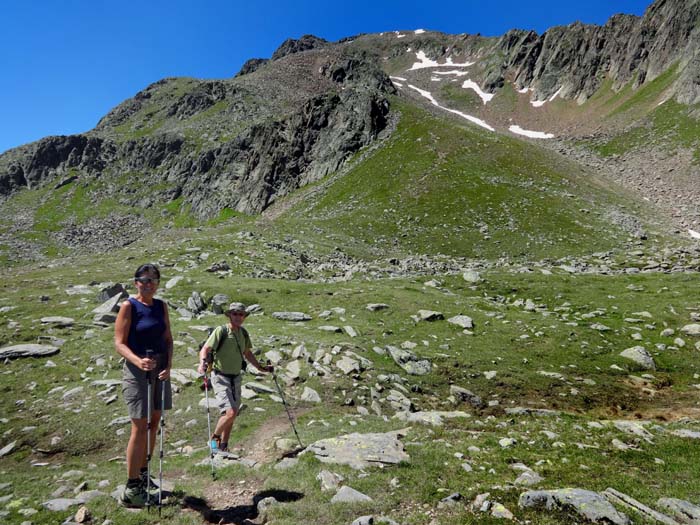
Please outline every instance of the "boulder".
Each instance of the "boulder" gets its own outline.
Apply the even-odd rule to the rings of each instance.
[[[32,344],[20,344],[4,347],[0,349],[0,359],[11,359],[29,357],[44,357],[54,355],[61,351],[58,347],[48,345]]]
[[[407,350],[392,346],[386,346],[393,360],[403,369],[408,373],[412,375],[425,375],[431,372],[432,366],[429,360],[425,359],[421,359],[415,354]]]
[[[344,464],[358,470],[372,466],[384,466],[395,465],[403,461],[409,461],[410,457],[405,451],[399,437],[405,435],[405,431],[393,431],[395,432],[362,434],[356,433],[320,440],[308,446],[305,452],[314,454],[321,462],[326,463]]]
[[[640,365],[643,368],[649,370],[656,370],[656,365],[652,357],[644,347],[640,346],[636,346],[629,348],[620,353],[620,356],[624,357],[633,361]]]
[[[530,491],[521,494],[519,498],[519,507],[524,508],[531,508],[551,510],[557,509],[573,511],[589,521],[596,523],[610,523],[616,525],[630,525],[630,520],[626,515],[621,513],[599,493],[576,488],[568,488],[566,489],[552,490]]]
[[[308,321],[312,319],[310,315],[300,312],[273,312],[272,317],[279,320],[289,321],[296,322]]]

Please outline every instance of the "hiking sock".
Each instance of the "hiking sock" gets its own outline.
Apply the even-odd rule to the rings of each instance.
[[[220,446],[220,450],[226,452],[228,451],[228,442],[221,442]]]
[[[138,478],[133,478],[135,479],[128,478],[127,482],[126,487],[131,488],[137,487],[140,485],[141,481],[140,477]]]

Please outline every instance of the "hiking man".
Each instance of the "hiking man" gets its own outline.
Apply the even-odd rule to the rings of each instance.
[[[239,302],[233,302],[224,313],[228,319],[228,324],[217,327],[211,334],[200,351],[200,362],[197,370],[201,375],[206,372],[209,361],[209,354],[212,353],[213,368],[211,377],[211,381],[221,414],[211,438],[212,442],[212,447],[224,452],[228,451],[228,442],[232,427],[239,410],[241,402],[241,373],[244,368],[244,360],[249,362],[259,370],[270,373],[275,369],[271,366],[264,366],[259,363],[252,352],[252,345],[248,332],[242,325],[248,315],[245,305]]]

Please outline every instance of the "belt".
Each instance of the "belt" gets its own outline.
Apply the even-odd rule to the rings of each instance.
[[[221,375],[230,379],[233,379],[239,376],[241,374],[231,374],[225,373],[217,369],[213,369],[213,370],[217,375]]]

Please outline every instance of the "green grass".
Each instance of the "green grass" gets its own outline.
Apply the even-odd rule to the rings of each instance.
[[[621,155],[642,148],[647,148],[651,145],[657,145],[670,152],[674,152],[679,148],[688,148],[694,150],[695,159],[700,161],[700,145],[698,139],[700,135],[700,121],[692,116],[694,108],[682,105],[672,100],[668,100],[653,110],[644,122],[623,132],[618,134],[606,142],[592,145],[595,151],[604,157],[608,157],[612,155]]]
[[[649,111],[654,103],[657,103],[663,94],[677,79],[680,74],[677,63],[670,67],[663,73],[650,82],[645,83],[637,89],[631,97],[617,107],[611,114],[611,117],[622,113],[631,112],[637,114],[640,112],[645,113]]]
[[[77,257],[55,260],[50,268],[28,265],[8,269],[0,286],[0,309],[0,346],[51,336],[67,340],[49,368],[46,359],[13,360],[5,365],[0,401],[2,445],[17,440],[16,451],[0,460],[0,470],[13,498],[2,505],[7,523],[18,524],[27,519],[16,511],[24,507],[40,510],[31,518],[34,523],[60,523],[76,510],[52,514],[41,507],[60,483],[72,490],[82,480],[91,489],[108,479],[107,493],[123,482],[126,436],[107,423],[126,412],[122,400],[106,406],[92,380],[120,378],[120,367],[112,345],[113,331],[91,325],[95,296],[67,295],[69,285],[114,281],[128,282],[133,268],[146,259],[160,263],[164,282],[177,274],[186,277],[178,286],[161,292],[171,306],[176,368],[194,368],[201,333],[194,326],[219,324],[221,316],[185,321],[173,313],[196,290],[210,297],[216,293],[263,306],[264,314],[250,316],[246,322],[257,349],[289,352],[302,343],[311,354],[347,342],[373,365],[357,377],[318,377],[308,363],[302,363],[303,382],[285,388],[289,404],[297,411],[299,433],[304,443],[352,432],[382,432],[406,427],[385,404],[387,420],[375,415],[360,417],[346,399],[363,406],[382,375],[399,374],[418,410],[465,410],[473,413],[469,419],[448,421],[443,427],[413,426],[403,441],[411,461],[394,467],[368,470],[369,476],[345,467],[323,464],[306,454],[290,471],[274,471],[273,451],[257,471],[235,467],[220,472],[219,481],[212,484],[205,450],[206,416],[198,406],[202,394],[197,384],[179,387],[173,412],[167,415],[165,478],[175,482],[176,503],[163,508],[163,515],[126,512],[106,495],[87,504],[97,521],[132,524],[168,521],[177,525],[201,523],[201,513],[181,510],[185,497],[212,499],[215,489],[225,495],[249,487],[255,493],[297,494],[296,498],[270,509],[270,519],[285,524],[312,522],[327,525],[347,523],[364,514],[385,515],[404,524],[423,524],[428,512],[436,524],[496,523],[495,519],[470,512],[464,503],[451,510],[438,508],[440,499],[459,491],[469,503],[478,493],[489,492],[521,519],[556,525],[571,522],[567,515],[518,510],[517,497],[524,489],[507,489],[518,474],[510,466],[521,461],[544,476],[543,488],[574,486],[600,491],[610,485],[652,506],[660,495],[692,499],[697,496],[694,481],[697,451],[684,440],[654,429],[654,447],[639,441],[640,451],[621,452],[610,445],[613,438],[632,444],[636,440],[604,422],[611,418],[642,418],[671,429],[683,425],[666,423],[696,406],[693,340],[684,348],[654,352],[659,368],[647,382],[656,392],[652,397],[631,385],[630,376],[646,373],[617,355],[635,343],[630,337],[638,327],[648,348],[673,342],[659,333],[666,327],[677,329],[687,322],[687,312],[699,310],[700,285],[693,274],[569,275],[556,269],[554,275],[485,271],[483,283],[472,287],[458,275],[367,279],[362,273],[347,281],[334,283],[254,278],[250,273],[264,266],[285,269],[295,258],[283,250],[293,246],[315,257],[327,254],[322,233],[291,234],[280,224],[259,224],[244,216],[213,227],[149,234],[126,250],[117,250],[107,258]],[[251,440],[271,419],[287,420],[282,406],[264,396],[252,401],[235,426],[232,442]],[[414,352],[433,361],[436,370],[426,377],[406,376],[390,358],[372,352],[373,346],[400,345],[407,340],[418,344]],[[324,468],[344,475],[346,484],[374,498],[370,505],[330,505],[331,493],[322,492],[315,475]],[[447,317],[462,313],[475,319],[474,336],[444,321],[417,323],[410,318],[420,309],[440,310]],[[497,404],[480,411],[448,401],[450,383],[460,385]],[[513,406],[556,408],[567,413],[559,418],[507,417],[502,409]],[[315,318],[303,325],[273,320],[272,311],[305,311]],[[61,329],[42,326],[38,319],[49,314],[74,317],[75,328]],[[298,398],[305,385],[316,389],[325,401],[321,406],[305,406]],[[361,334],[355,338],[318,330],[324,324],[351,325]],[[234,273],[224,278],[205,271],[210,261],[229,261]],[[387,302],[389,309],[374,313],[364,309],[367,302]],[[541,311],[527,312],[518,302],[529,298],[542,307]],[[625,320],[645,310],[653,316],[640,324]],[[502,450],[498,439],[514,436],[517,446]],[[75,397],[63,400],[63,393],[80,385],[84,390]],[[345,308],[324,321],[318,314],[333,308]],[[57,480],[73,469],[84,473],[61,483]],[[294,438],[291,428],[284,423],[277,436]],[[595,321],[611,327],[603,334],[589,327]],[[175,449],[175,444],[195,447],[191,456]],[[587,429],[588,421],[603,421],[604,429]],[[542,375],[541,371],[562,373],[564,381]],[[431,277],[440,280],[439,288],[423,285]],[[485,379],[484,371],[497,370],[496,379]],[[557,432],[557,439],[548,439],[541,430]],[[465,461],[473,466],[471,473],[461,467]]]

